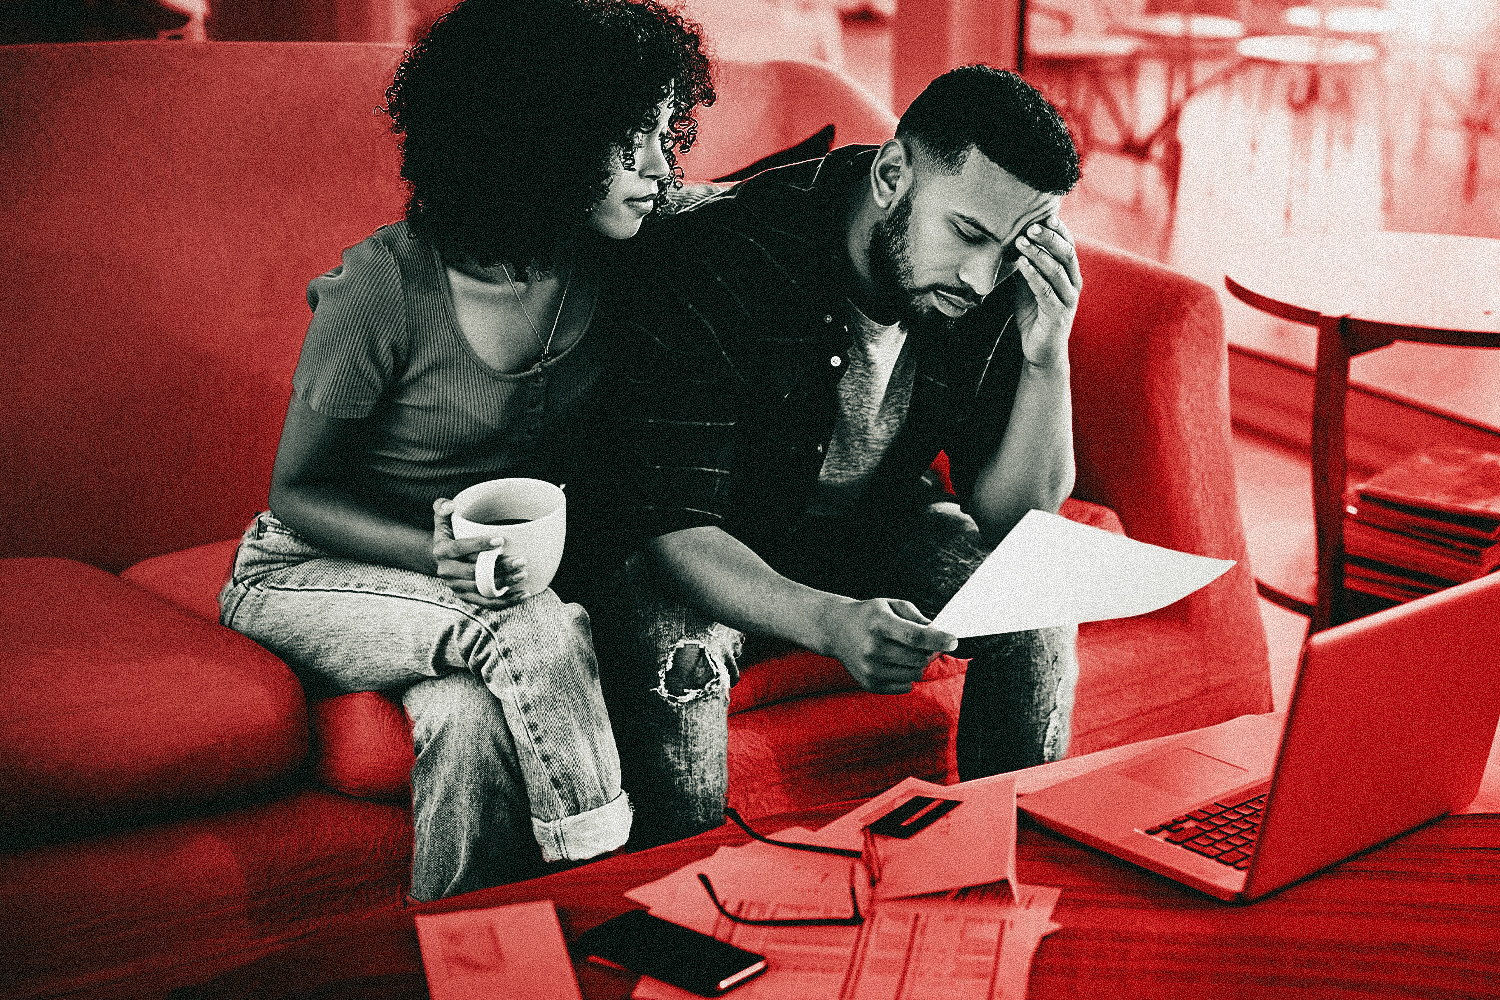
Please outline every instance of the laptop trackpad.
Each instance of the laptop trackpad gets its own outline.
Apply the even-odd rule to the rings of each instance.
[[[1156,754],[1149,754],[1146,759],[1129,763],[1122,767],[1120,773],[1133,780],[1178,797],[1195,800],[1210,797],[1244,782],[1249,772],[1245,769],[1191,749],[1179,747]]]

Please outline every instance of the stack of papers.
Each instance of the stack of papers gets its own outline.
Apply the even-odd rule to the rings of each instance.
[[[800,851],[757,842],[718,851],[712,856],[626,894],[656,915],[768,957],[769,971],[733,991],[742,1000],[864,1000],[930,997],[1019,1000],[1025,996],[1032,958],[1042,938],[1059,927],[1050,919],[1061,890],[1020,884],[1015,877],[1015,797],[1013,780],[1004,776],[947,787],[910,778],[817,832],[796,828],[775,833],[776,840],[860,849],[865,825],[916,794],[959,800],[960,805],[909,839],[879,838],[880,878],[872,887],[864,863],[845,857]],[[724,906],[739,917],[781,919],[847,917],[852,912],[851,886],[865,919],[861,926],[761,927],[731,921],[717,911],[697,875],[707,874]],[[641,1000],[692,1000],[692,993],[643,977],[632,995]]]
[[[1346,495],[1345,545],[1348,558],[1346,585],[1352,589],[1390,600],[1408,601],[1457,583],[1474,579],[1500,568],[1500,455],[1454,446],[1438,446],[1410,456],[1379,473]]]
[[[947,1000],[1025,1000],[1032,958],[1043,936],[1060,927],[1049,919],[1060,890],[1040,887],[1027,894],[1028,906],[1018,909],[1011,906],[1008,898],[912,899],[883,903],[863,926],[838,1000],[898,1000],[941,997]]]

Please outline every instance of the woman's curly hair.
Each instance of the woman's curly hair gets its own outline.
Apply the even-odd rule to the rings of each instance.
[[[401,134],[402,173],[410,192],[406,215],[411,230],[452,260],[471,260],[486,267],[501,262],[523,272],[551,269],[561,233],[581,224],[607,190],[616,154],[631,168],[637,137],[655,130],[660,103],[671,97],[670,135],[663,140],[674,186],[681,182],[675,154],[689,150],[696,136],[695,108],[713,103],[715,94],[698,27],[655,0],[463,0],[437,20],[405,56],[386,95],[392,131]]]

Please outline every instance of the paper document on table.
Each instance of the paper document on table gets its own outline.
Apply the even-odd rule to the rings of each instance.
[[[1007,884],[968,887],[951,895],[867,903],[864,926],[880,928],[885,942],[891,933],[905,935],[920,945],[908,956],[911,984],[923,984],[923,991],[900,996],[974,996],[1019,1000],[1024,996],[1031,958],[1042,936],[1059,927],[1049,920],[1061,892],[1055,887],[1023,886],[1017,899]],[[626,893],[658,915],[767,957],[768,972],[734,989],[739,1000],[830,1000],[881,994],[847,993],[851,977],[858,983],[860,928],[849,926],[761,927],[729,921],[714,909],[695,874],[706,871],[715,884],[752,871],[736,854],[762,852],[768,845],[721,848],[714,856]],[[843,916],[850,912],[846,889],[842,907],[812,901],[829,893],[833,880],[816,876],[817,863],[773,878],[759,895],[780,894],[791,903],[752,902],[738,896],[723,901],[737,915],[751,919]],[[974,990],[985,984],[987,992],[952,992],[925,988],[953,977],[944,936],[960,932]],[[631,995],[638,1000],[691,1000],[693,994],[644,976]],[[813,843],[814,837],[804,830],[785,830],[776,837]],[[884,950],[865,946],[877,969],[890,963]],[[807,855],[831,863],[841,860],[825,855]],[[813,889],[798,878],[813,873]]]
[[[802,851],[760,842],[719,849],[714,855],[625,893],[655,914],[767,957],[767,973],[735,988],[739,1000],[836,1000],[883,996],[890,979],[882,972],[895,960],[883,945],[904,935],[911,948],[901,957],[908,981],[922,990],[891,995],[1023,999],[1033,953],[1042,937],[1058,928],[1050,918],[1061,891],[1054,887],[1018,885],[1015,875],[1015,795],[1012,777],[1001,775],[946,787],[911,777],[816,832],[795,828],[775,832],[774,840],[869,851],[864,827],[915,795],[960,803],[907,839],[875,835],[880,880],[870,888],[866,868],[850,857]],[[707,875],[725,909],[739,917],[753,919],[841,918],[852,915],[851,889],[858,889],[863,926],[760,927],[730,920],[715,907],[698,875]],[[632,995],[639,1000],[691,1000],[692,994],[643,976]],[[968,979],[961,993],[946,988],[960,959]],[[875,935],[856,956],[856,947],[865,929]],[[911,897],[912,892],[949,894]]]
[[[945,1000],[1022,1000],[1026,993],[1032,959],[1042,938],[1060,927],[1050,917],[1061,891],[1055,888],[1037,887],[1028,893],[1027,906],[1003,906],[1004,895],[962,894],[960,899],[917,898],[892,901],[881,904],[862,926],[839,1000],[903,1000],[907,998],[941,997]]]
[[[529,1000],[579,1000],[580,992],[552,900],[539,900],[481,909],[417,915],[413,918],[431,1000],[502,1000],[525,997]]]
[[[728,910],[749,919],[782,919],[850,916],[852,909],[849,892],[852,859],[791,850],[753,842],[742,846],[720,848],[714,855],[626,893],[627,897],[646,905],[652,913],[767,957],[768,972],[733,989],[738,1000],[837,1000],[858,932],[855,926],[759,927],[730,921],[716,910],[696,874],[706,873]],[[632,995],[640,1000],[692,1000],[694,994],[643,976]],[[795,828],[778,832],[776,838],[808,843],[813,832]]]
[[[1199,556],[1141,542],[1033,509],[1018,523],[932,621],[932,627],[964,637],[1021,631],[1140,615],[1167,606],[1213,581],[1234,565],[1234,561]]]
[[[874,893],[876,899],[891,899],[1001,881],[1017,890],[1015,857],[1016,815],[1014,781],[1007,775],[998,775],[983,781],[944,786],[911,777],[819,830],[815,843],[858,849],[863,845],[862,828],[914,794],[956,800],[962,804],[907,840],[878,837],[872,839],[879,871]]]
[[[709,934],[722,918],[697,875],[706,873],[722,903],[733,912],[746,905],[779,905],[814,911],[820,915],[847,915],[851,912],[850,892],[853,858],[798,851],[754,842],[736,847],[721,847],[711,856],[630,891],[624,894],[664,918]],[[801,842],[812,842],[813,832],[794,828],[777,833],[775,838]]]

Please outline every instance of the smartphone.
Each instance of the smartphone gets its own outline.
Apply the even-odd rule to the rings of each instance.
[[[649,976],[704,997],[715,997],[765,971],[767,964],[765,957],[734,946],[713,937],[657,917],[641,908],[623,914],[587,931],[577,939],[574,948],[592,960]]]

